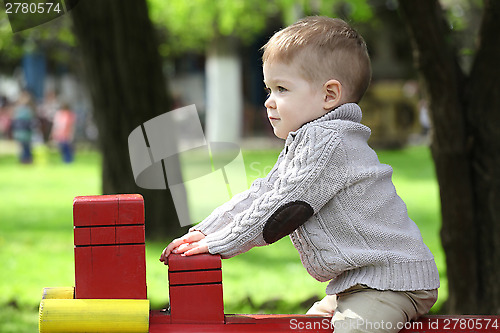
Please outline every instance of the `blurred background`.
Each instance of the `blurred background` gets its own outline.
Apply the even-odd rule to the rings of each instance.
[[[499,306],[485,301],[492,278],[482,273],[498,256],[497,238],[489,238],[487,250],[477,244],[497,220],[484,217],[482,233],[471,237],[471,225],[479,221],[475,181],[473,144],[497,149],[486,140],[471,141],[478,131],[494,141],[498,130],[479,131],[480,125],[468,126],[473,110],[468,107],[473,97],[457,97],[463,89],[481,89],[461,86],[468,77],[489,82],[490,95],[475,96],[480,102],[494,98],[493,109],[498,111],[498,84],[485,79],[489,74],[478,66],[481,50],[490,55],[499,51],[482,48],[478,36],[487,32],[486,21],[496,29],[486,13],[499,10],[494,1],[462,0],[421,1],[389,0],[173,0],[93,1],[54,1],[60,11],[35,23],[31,17],[9,12],[8,1],[0,12],[0,234],[0,332],[33,332],[37,327],[41,288],[74,285],[72,202],[74,196],[116,193],[141,193],[145,198],[146,216],[148,296],[154,309],[168,305],[167,268],[157,262],[161,251],[169,241],[187,230],[179,225],[169,192],[137,188],[130,166],[127,137],[133,129],[164,112],[195,103],[208,142],[235,142],[241,147],[249,183],[267,173],[274,164],[284,142],[275,138],[266,116],[260,48],[274,32],[309,14],[344,18],[365,38],[372,61],[373,81],[361,104],[364,113],[362,122],[373,130],[369,143],[376,150],[382,162],[393,166],[395,185],[436,258],[442,281],[439,299],[433,312],[490,312]],[[223,262],[225,313],[304,313],[313,302],[323,296],[326,285],[308,276],[288,238],[266,248],[260,248]],[[457,245],[465,241],[475,241],[467,247],[469,266],[455,269],[453,276],[471,275],[473,290],[466,295],[470,308],[460,308],[457,294],[468,287],[452,281],[448,263],[458,260]],[[450,184],[462,184],[463,203],[452,201],[458,192]],[[495,164],[498,152],[494,153],[481,171],[488,172]],[[462,230],[462,234],[447,233],[445,220]],[[498,119],[483,114],[484,123],[496,124]],[[439,154],[445,150],[452,153],[455,163]],[[463,222],[455,216],[470,216]],[[470,169],[461,170],[464,160]],[[489,179],[499,179],[492,171]]]

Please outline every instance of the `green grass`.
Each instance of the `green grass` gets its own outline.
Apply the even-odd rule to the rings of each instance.
[[[43,287],[61,287],[74,285],[72,201],[76,195],[92,195],[100,193],[100,156],[94,152],[79,152],[74,164],[68,165],[61,164],[57,153],[39,150],[36,164],[27,166],[18,164],[14,154],[0,155],[0,258],[2,265],[0,272],[0,332],[33,332],[37,330],[39,304]],[[286,238],[268,247],[253,249],[249,252],[223,262],[224,300],[226,313],[253,313],[262,312],[285,313],[300,313],[305,311],[311,303],[311,298],[323,296],[326,283],[320,283],[310,277],[300,263],[299,255]],[[414,147],[399,151],[380,151],[379,155],[382,162],[393,165],[394,171],[394,181],[399,194],[406,201],[410,216],[420,226],[425,241],[435,255],[442,278],[442,285],[446,286],[444,257],[438,234],[440,225],[438,190],[429,151],[424,147]],[[168,302],[167,268],[158,261],[159,254],[168,241],[163,242],[147,242],[146,252],[148,295],[153,308],[160,308]],[[244,155],[249,181],[264,175],[273,165],[279,152],[273,151],[245,151]],[[436,309],[447,296],[442,291]]]

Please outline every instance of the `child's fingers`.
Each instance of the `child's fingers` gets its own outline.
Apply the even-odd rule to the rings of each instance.
[[[197,232],[192,232],[194,233],[189,233],[180,238],[173,240],[166,248],[170,250],[169,253],[175,248],[177,248],[182,245],[192,243],[200,240],[201,239],[200,234],[202,235],[201,233]]]
[[[202,233],[198,231],[192,231],[185,235],[185,239],[190,243],[198,241],[206,237],[205,236],[203,233]]]
[[[192,252],[189,252],[195,254],[193,252],[192,250],[197,248],[201,246],[202,244],[201,240],[200,242],[187,243],[183,244],[174,250],[173,253],[181,254],[185,254],[187,252],[192,251]],[[194,252],[196,252],[195,250]]]
[[[164,249],[160,257],[160,261],[165,262],[163,263],[167,264],[167,259],[170,253],[175,249],[184,243],[186,241],[184,237],[173,240],[165,249]]]
[[[170,252],[178,253],[182,253],[186,251],[188,249],[192,247],[191,245],[201,240],[206,237],[201,233],[197,231],[196,232],[192,232],[187,234],[179,240],[181,241],[179,242],[173,242],[176,246],[177,247],[171,249],[172,251]]]
[[[206,237],[204,234],[198,231],[192,231],[181,237],[176,239],[171,242],[164,250],[161,255],[159,260],[167,265],[167,259],[170,253],[183,253],[193,247],[189,245],[201,240]]]
[[[193,242],[191,243],[187,243],[183,244],[171,252],[177,254],[182,254],[199,245],[198,244],[197,242]]]
[[[183,253],[194,246],[195,246],[196,243],[184,243],[172,251],[174,253]]]
[[[159,260],[165,264],[166,265],[168,264],[167,260],[168,256],[167,252],[167,248],[165,248],[162,252],[162,253]]]
[[[172,251],[173,250],[182,244],[181,240],[177,239],[173,241],[165,248],[165,250],[163,252],[165,257],[169,257],[168,256]]]
[[[208,253],[208,246],[201,242],[195,244],[197,245],[183,253],[183,255],[187,256],[199,254]]]

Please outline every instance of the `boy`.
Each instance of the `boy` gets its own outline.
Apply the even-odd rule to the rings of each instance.
[[[248,190],[235,196],[181,238],[175,240],[165,248],[160,259],[164,263],[171,252],[189,255],[208,252],[228,258],[244,252],[255,246],[268,245],[289,234],[307,271],[319,281],[330,281],[326,290],[327,296],[311,308],[307,314],[331,314],[335,332],[398,332],[408,322],[427,312],[436,301],[439,278],[433,256],[423,242],[417,226],[408,217],[405,204],[397,195],[391,180],[392,168],[379,162],[376,153],[366,144],[371,131],[361,123],[361,110],[357,104],[368,87],[371,77],[370,61],[364,40],[342,20],[323,17],[308,17],[276,33],[263,48],[263,65],[264,81],[270,95],[265,103],[269,120],[277,137],[287,140],[276,164],[266,178],[256,180]]]

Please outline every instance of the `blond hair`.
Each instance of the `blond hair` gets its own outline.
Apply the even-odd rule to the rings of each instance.
[[[275,33],[263,47],[262,63],[281,62],[288,64],[297,64],[301,73],[305,79],[312,83],[324,83],[331,79],[339,80],[342,86],[349,102],[358,102],[364,94],[369,85],[371,78],[371,67],[366,45],[362,37],[344,21],[340,19],[317,16],[311,16],[302,19],[295,23]]]

